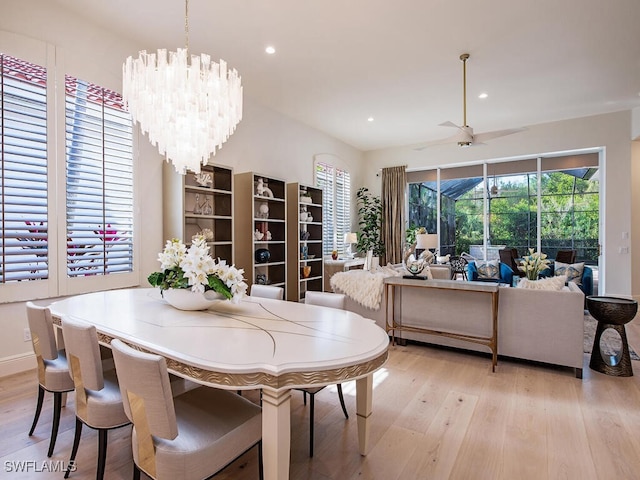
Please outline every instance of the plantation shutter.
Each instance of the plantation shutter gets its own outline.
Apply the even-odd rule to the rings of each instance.
[[[350,232],[351,228],[350,223],[350,174],[344,170],[336,169],[335,175],[336,193],[336,205],[335,209],[336,227],[336,235],[337,241],[341,248],[338,250],[343,254],[345,249],[344,238],[345,234]]]
[[[331,165],[320,162],[316,162],[316,185],[324,190],[323,197],[323,254],[330,254],[335,249],[341,254],[345,253],[344,234],[350,232],[350,176],[348,172],[338,169]]]
[[[66,75],[66,200],[67,222],[67,272],[70,277],[107,274],[119,272],[131,272],[133,268],[133,166],[132,123],[119,94],[90,83]]]
[[[49,278],[49,267],[47,206],[47,127],[46,68],[0,53],[0,253],[1,257],[0,274],[0,283]]]

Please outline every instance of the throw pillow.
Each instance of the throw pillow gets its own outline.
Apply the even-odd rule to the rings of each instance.
[[[517,286],[519,288],[542,290],[547,290],[558,291],[562,290],[565,286],[566,280],[566,276],[555,276],[536,280],[530,280],[525,277],[521,278]]]
[[[499,260],[490,260],[488,261],[476,261],[476,267],[479,278],[484,278],[499,279],[500,277]]]
[[[576,263],[572,264],[568,264],[556,261],[554,264],[554,275],[559,276],[566,276],[567,281],[571,281],[577,284],[577,285],[581,285],[581,280],[583,275],[584,267],[584,262]]]

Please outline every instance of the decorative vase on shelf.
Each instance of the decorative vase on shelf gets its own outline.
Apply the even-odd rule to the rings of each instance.
[[[270,257],[270,253],[268,249],[260,248],[255,251],[255,261],[258,263],[266,263],[269,261]]]
[[[203,310],[208,308],[217,302],[223,301],[227,301],[223,295],[211,290],[206,291],[203,293],[194,292],[189,288],[184,289],[167,289],[162,291],[163,298],[172,306],[177,309],[193,311],[198,310]]]

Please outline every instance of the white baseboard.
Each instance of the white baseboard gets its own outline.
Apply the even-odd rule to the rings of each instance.
[[[6,357],[0,359],[0,378],[29,370],[35,369],[37,366],[35,354],[31,353],[23,354]]]

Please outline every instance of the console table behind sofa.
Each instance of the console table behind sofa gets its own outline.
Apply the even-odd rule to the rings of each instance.
[[[501,287],[498,305],[498,355],[574,368],[576,377],[581,378],[584,359],[583,345],[584,325],[584,295],[574,283],[570,282],[567,290],[561,291],[532,290],[519,288]],[[484,294],[476,299],[469,295],[461,295],[457,292],[432,289],[405,289],[394,313],[401,316],[403,323],[421,325],[434,329],[461,331],[475,335],[487,337],[491,335],[490,309],[478,302],[487,302]],[[405,331],[401,338],[471,350],[489,352],[488,347],[441,336]],[[346,297],[345,309],[375,320],[378,325],[385,329],[387,305],[384,301],[378,310],[372,310],[364,307],[351,298]]]

